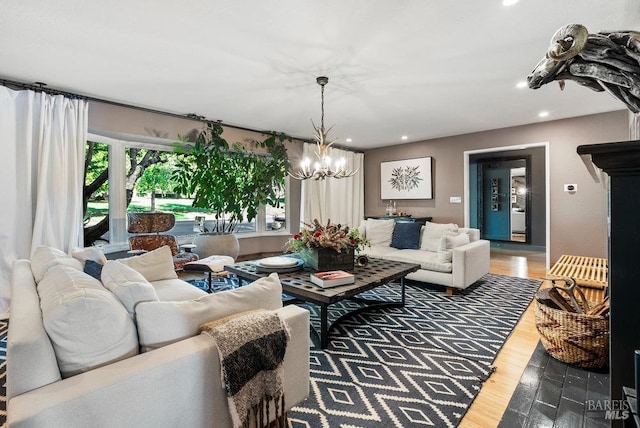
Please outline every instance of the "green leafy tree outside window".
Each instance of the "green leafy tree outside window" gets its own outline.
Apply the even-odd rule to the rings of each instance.
[[[108,190],[108,145],[88,141],[85,153],[85,160],[83,198],[83,207],[85,224],[84,231],[84,245],[89,246],[100,240],[109,230],[109,213],[100,213],[105,215],[96,224],[88,224],[92,213],[88,206],[89,201],[101,198],[106,198]],[[133,194],[133,190],[136,183],[144,173],[146,169],[155,164],[166,162],[167,154],[159,151],[135,148],[127,148],[127,160],[128,164],[126,182],[126,205],[130,204]]]
[[[232,233],[240,222],[253,220],[257,215],[260,206],[270,204],[275,207],[279,207],[289,163],[287,152],[284,142],[291,139],[284,134],[268,132],[264,141],[247,141],[248,147],[238,143],[231,146],[222,136],[223,127],[217,123],[205,122],[203,128],[191,137],[193,144],[186,149],[182,144],[176,146],[176,151],[179,155],[173,177],[176,183],[176,192],[193,197],[193,206],[208,209],[214,212],[214,233]],[[266,149],[267,153],[255,153],[252,148]]]

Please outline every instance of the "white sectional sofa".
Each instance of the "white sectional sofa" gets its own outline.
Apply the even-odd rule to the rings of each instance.
[[[306,399],[309,386],[309,312],[294,305],[282,307],[280,282],[276,274],[247,286],[210,295],[177,278],[168,247],[122,261],[106,261],[99,276],[102,282],[86,273],[95,262],[72,257],[52,248],[39,247],[30,260],[15,261],[12,276],[11,315],[8,335],[7,380],[8,425],[13,428],[32,427],[212,427],[231,427],[226,394],[222,386],[219,354],[213,340],[208,335],[197,334],[198,326],[205,322],[248,310],[261,308],[278,312],[291,335],[283,363],[286,409]]]
[[[396,222],[392,219],[367,219],[362,222],[358,229],[371,241],[371,246],[360,253],[373,257],[397,261],[420,264],[422,269],[407,275],[407,279],[445,286],[449,294],[468,287],[489,272],[490,256],[490,241],[480,239],[479,229],[461,228],[454,224],[442,224],[427,222],[423,226],[419,223]]]

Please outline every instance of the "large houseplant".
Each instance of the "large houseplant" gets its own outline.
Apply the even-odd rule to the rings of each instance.
[[[175,150],[179,155],[173,177],[177,184],[176,192],[193,197],[193,206],[210,210],[215,214],[211,234],[231,234],[240,222],[253,220],[257,216],[260,205],[270,205],[278,207],[284,187],[284,181],[289,165],[287,153],[284,143],[290,137],[277,133],[265,133],[266,138],[262,141],[252,140],[243,144],[237,143],[230,145],[222,136],[223,128],[219,123],[204,121],[203,128],[191,134],[186,144],[177,145]],[[255,151],[262,148],[262,152]]]

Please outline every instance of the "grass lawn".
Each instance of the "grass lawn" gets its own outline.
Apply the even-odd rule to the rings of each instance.
[[[196,215],[207,214],[211,214],[211,212],[204,209],[192,207],[193,199],[156,198],[156,211],[173,212],[177,220],[193,220]],[[95,224],[108,213],[108,201],[89,201],[87,210],[90,217],[90,224]],[[151,211],[151,201],[149,197],[134,197],[131,202],[127,210],[128,212],[147,211]]]
[[[204,209],[192,207],[193,199],[160,198],[158,196],[155,200],[155,210],[162,212],[173,212],[177,221],[194,220],[197,215],[204,215],[211,219],[214,213]],[[86,225],[92,225],[98,223],[108,212],[108,201],[89,201],[87,210],[89,217]],[[129,212],[147,212],[151,211],[151,201],[150,197],[140,197],[138,196],[133,198],[127,210]],[[284,217],[284,207],[278,209],[267,207],[266,217],[267,227],[269,229],[274,221],[275,216]],[[255,225],[249,227],[250,231],[255,231]],[[253,224],[252,221],[246,224]],[[274,222],[280,224],[282,223]]]

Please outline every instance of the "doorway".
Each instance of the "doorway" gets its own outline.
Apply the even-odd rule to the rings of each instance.
[[[525,184],[530,181],[529,175],[531,156],[517,157],[480,158],[476,160],[477,166],[477,203],[475,227],[480,229],[482,239],[531,243],[530,224],[529,193]]]
[[[510,232],[512,241],[521,242],[530,242],[527,238],[527,223],[526,215],[529,202],[528,198],[527,183],[527,167],[520,167],[518,168],[511,168],[510,173],[511,183],[510,208],[511,206],[510,219]]]
[[[524,181],[517,168],[502,176],[506,185],[498,187],[498,202],[505,205],[503,215],[509,215],[509,229],[499,232],[500,237],[492,240],[492,247],[522,251],[545,252],[547,268],[549,264],[550,229],[549,150],[549,142],[512,146],[508,146],[474,150],[464,152],[464,223],[467,227],[480,228],[478,221],[479,202],[478,197],[481,193],[477,179],[481,165],[477,160],[486,159],[523,159],[531,155],[530,167],[525,171]],[[524,232],[521,227],[522,214],[514,214],[520,212],[524,212],[525,224]],[[526,187],[526,193],[519,195],[518,191],[519,186]],[[526,202],[525,207],[521,207],[523,195]],[[489,204],[492,196],[489,192]],[[516,192],[513,199],[512,191]],[[501,210],[502,206],[494,207]],[[495,212],[490,211],[489,215]]]

